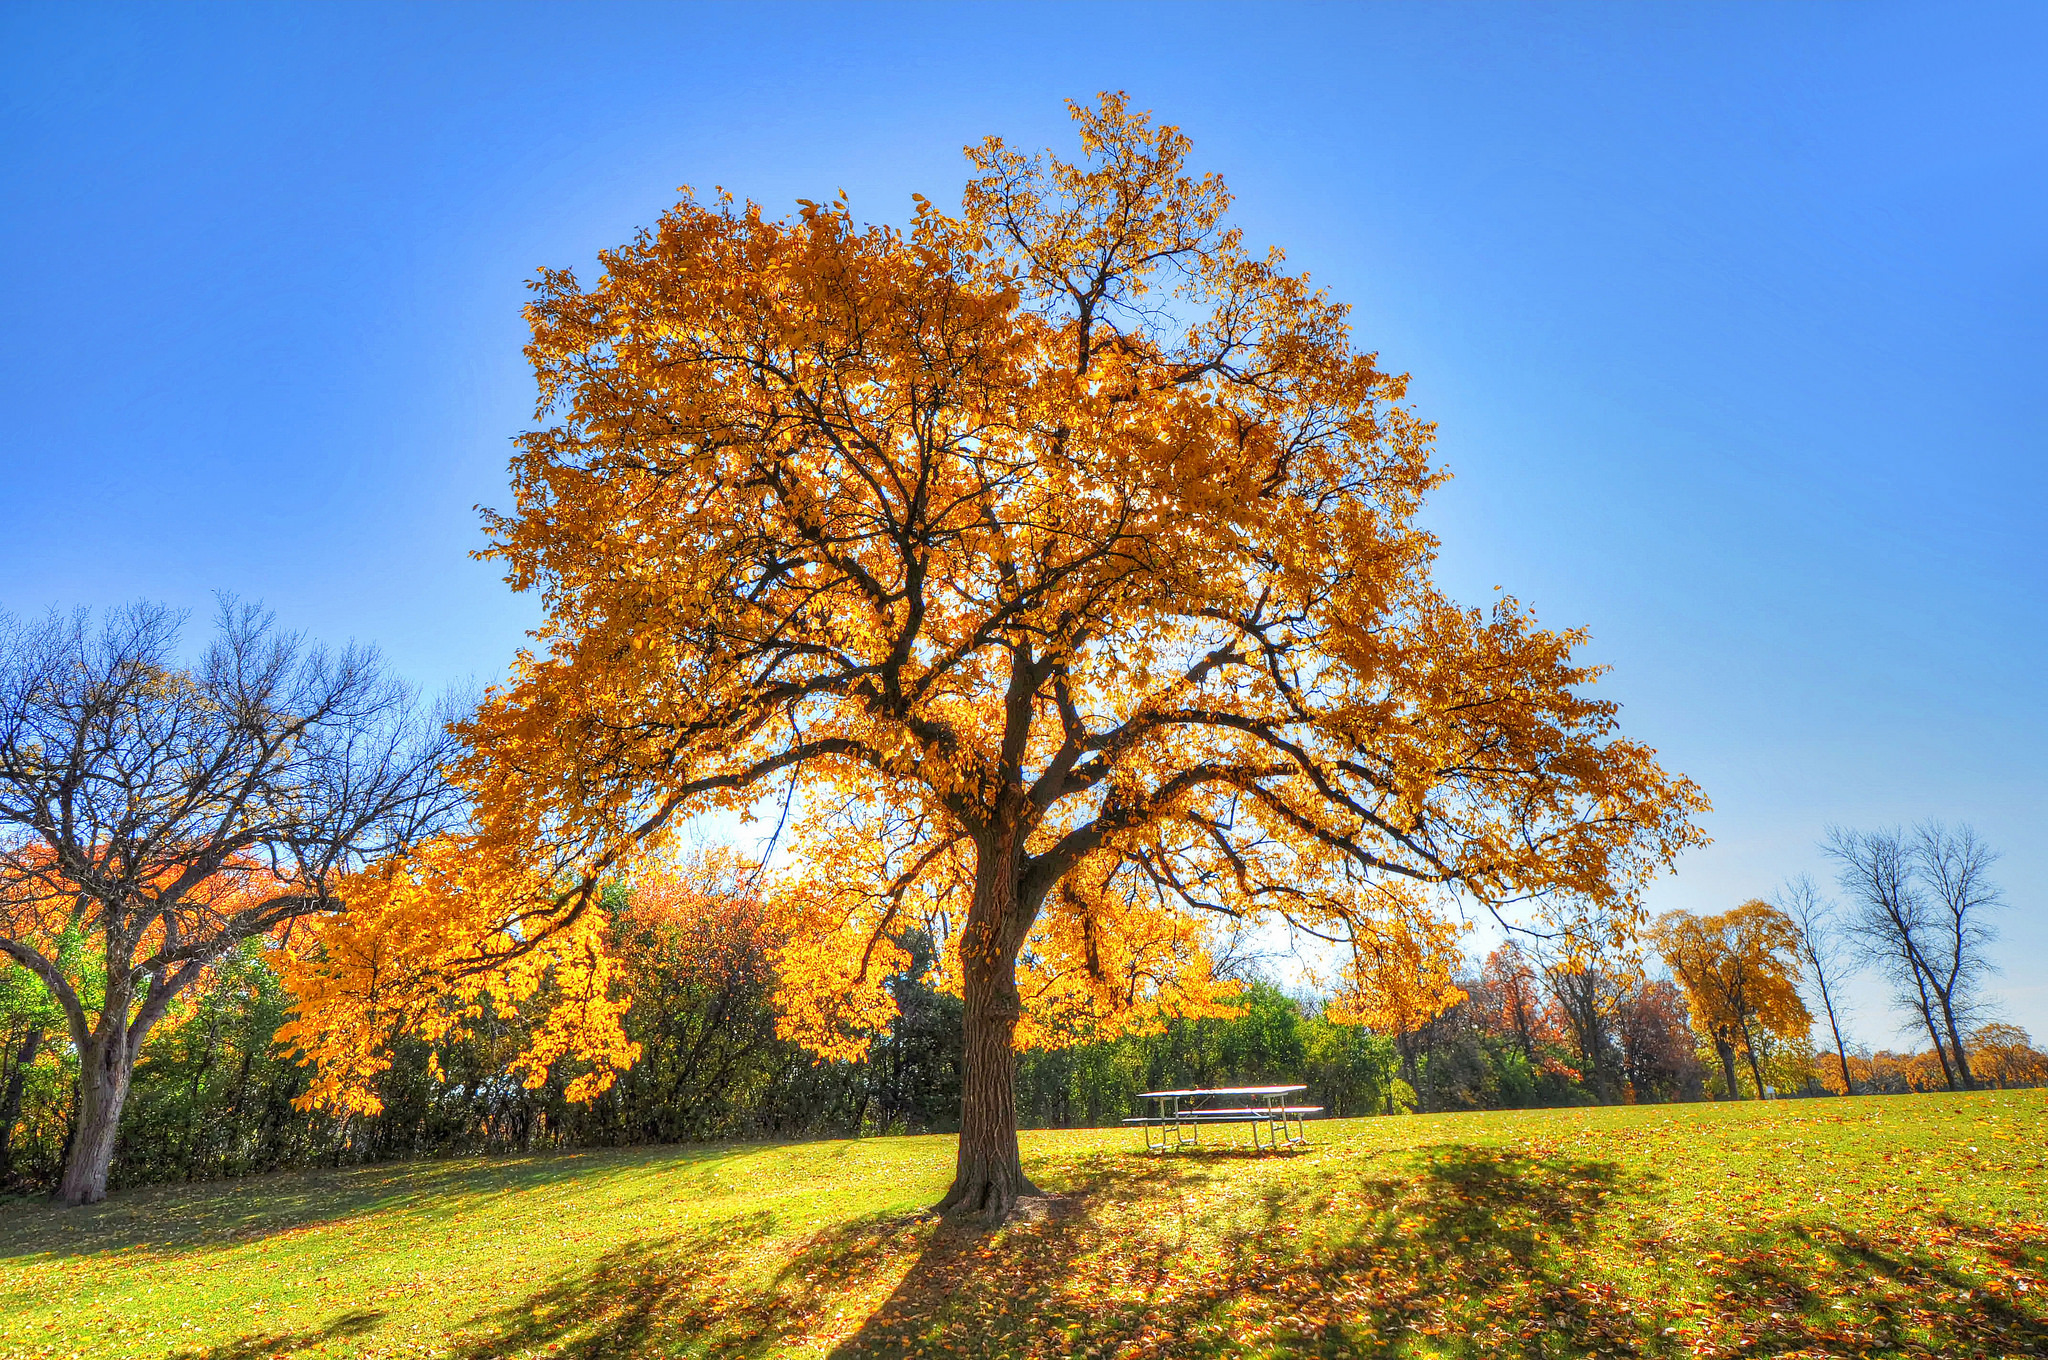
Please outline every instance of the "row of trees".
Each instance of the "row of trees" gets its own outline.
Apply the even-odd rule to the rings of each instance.
[[[313,1076],[278,1039],[293,1002],[278,976],[287,944],[280,933],[241,945],[168,1011],[143,1048],[115,1147],[112,1184],[194,1179],[298,1166],[458,1153],[744,1137],[947,1130],[957,1127],[963,1057],[960,999],[941,988],[931,940],[905,938],[905,966],[889,979],[897,1012],[859,1060],[829,1060],[778,1034],[776,959],[782,927],[747,875],[713,855],[688,870],[608,885],[600,903],[620,985],[634,998],[623,1025],[640,1056],[612,1087],[589,1102],[570,1099],[571,1068],[532,1086],[509,1074],[513,1058],[531,1045],[552,999],[482,1016],[437,1043],[403,1040],[375,1084],[376,1112],[340,1116],[304,1107]],[[1815,1054],[1796,994],[1801,937],[1788,914],[1751,902],[1717,918],[1666,917],[1657,933],[1682,982],[1554,960],[1510,942],[1452,978],[1460,999],[1418,1025],[1386,1035],[1333,1019],[1322,1006],[1255,981],[1226,1016],[1171,1018],[1154,1030],[1020,1054],[1016,1098],[1025,1127],[1102,1126],[1132,1112],[1137,1090],[1299,1076],[1338,1115],[1733,1098],[1765,1092],[1900,1092],[1948,1088],[1952,1078],[1933,1054]],[[58,1182],[79,1114],[78,1063],[60,1012],[23,969],[0,976],[0,1180],[24,1188]],[[2048,1082],[2048,1059],[2014,1026],[1986,1024],[1967,1036],[1974,1080],[2008,1086]]]
[[[1822,848],[1836,864],[1847,907],[1829,901],[1810,877],[1794,878],[1772,902],[1754,899],[1723,913],[1701,916],[1676,911],[1659,919],[1653,932],[1658,949],[1686,996],[1694,1025],[1711,1044],[1722,1068],[1725,1091],[1737,1091],[1736,1057],[1746,1061],[1755,1092],[1767,1091],[1762,1057],[1778,1045],[1805,1045],[1815,1018],[1807,1002],[1815,1004],[1833,1039],[1829,1084],[1840,1091],[1925,1089],[1919,1068],[1937,1070],[1945,1089],[1973,1089],[1985,1080],[1971,1065],[1973,1048],[1995,1052],[1998,1084],[2012,1084],[2034,1069],[2023,1030],[1993,1022],[1982,986],[1995,967],[1989,952],[1997,936],[1993,915],[2003,900],[1989,873],[1997,855],[1971,827],[1928,822],[1910,829],[1867,831],[1831,828]],[[1894,1003],[1931,1042],[1924,1062],[1887,1054],[1878,1059],[1855,1057],[1843,1037],[1843,986],[1850,973],[1867,968],[1890,984]]]
[[[0,640],[0,814],[38,832],[5,846],[0,945],[15,961],[0,977],[0,1176],[45,1185],[64,1163],[133,1181],[224,1174],[315,1161],[566,1143],[656,1141],[753,1134],[951,1127],[960,1098],[962,998],[941,984],[943,942],[911,928],[894,937],[888,1013],[858,1041],[867,1058],[825,1057],[778,1031],[778,968],[802,922],[769,916],[756,882],[644,878],[631,894],[615,880],[600,897],[616,991],[633,998],[623,1034],[639,1057],[596,1102],[573,1098],[587,1065],[520,1073],[565,989],[556,977],[521,997],[481,991],[442,1006],[458,1023],[424,1037],[404,1015],[387,1016],[389,1061],[354,1112],[316,1108],[314,1078],[287,1053],[296,922],[325,909],[324,885],[457,816],[438,726],[359,653],[332,657],[278,633],[263,615],[230,605],[217,641],[190,670],[170,664],[177,619],[159,608],[123,610],[95,633],[81,617],[15,625]],[[1849,907],[1830,904],[1809,879],[1716,916],[1666,915],[1651,932],[1671,981],[1590,957],[1505,946],[1440,983],[1440,1008],[1385,1008],[1375,1031],[1255,987],[1242,1017],[1189,1010],[1141,1033],[1032,1050],[1015,1073],[1019,1117],[1027,1124],[1093,1124],[1129,1113],[1131,1092],[1161,1085],[1307,1073],[1322,1103],[1344,1112],[1684,1099],[1796,1090],[1814,1083],[1808,1000],[1835,1040],[1821,1084],[1850,1092],[2036,1083],[2043,1061],[2022,1031],[1986,1022],[1980,985],[1991,970],[1992,853],[1968,827],[1829,835]],[[1878,969],[1933,1045],[1924,1055],[1856,1054],[1842,1041],[1841,982],[1851,967]]]
[[[111,1184],[196,1179],[310,1165],[460,1153],[749,1137],[957,1129],[964,1053],[959,998],[936,987],[932,941],[905,938],[905,967],[889,979],[898,1012],[857,1061],[825,1059],[777,1033],[775,963],[780,937],[770,906],[713,858],[688,871],[608,886],[602,901],[608,941],[633,1000],[623,1023],[640,1056],[616,1083],[590,1101],[571,1099],[572,1068],[530,1085],[510,1074],[511,1063],[546,1022],[551,998],[479,1018],[435,1044],[405,1040],[375,1082],[376,1112],[340,1115],[305,1106],[313,1076],[279,1040],[293,1001],[280,979],[285,943],[277,936],[244,943],[215,966],[210,983],[174,1004],[143,1046],[115,1145]],[[1251,984],[1233,1016],[1174,1020],[1151,1033],[1023,1054],[1018,1077],[1019,1107],[1029,1125],[1074,1126],[1111,1122],[1134,1111],[1134,1092],[1162,1085],[1246,1080],[1279,1071],[1304,1074],[1331,1108],[1353,1114],[1413,1108],[1392,1042],[1312,1013],[1268,984]],[[79,1131],[80,1066],[59,1014],[12,969],[0,998],[0,1030],[7,1037],[0,1184],[55,1188]]]

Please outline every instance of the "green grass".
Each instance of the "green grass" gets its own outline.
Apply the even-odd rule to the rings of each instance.
[[[1057,1198],[994,1233],[923,1216],[949,1177],[953,1140],[941,1137],[646,1150],[411,1164],[127,1192],[84,1211],[16,1201],[0,1207],[0,1356],[514,1356],[793,1355],[1972,1356],[2048,1354],[2048,1093],[2021,1093],[1365,1119],[1312,1125],[1313,1149],[1290,1155],[1144,1156],[1124,1132],[1027,1133],[1026,1166]]]

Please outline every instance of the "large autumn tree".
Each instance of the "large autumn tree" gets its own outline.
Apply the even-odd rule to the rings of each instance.
[[[829,1051],[881,1015],[906,926],[936,933],[965,1004],[965,1084],[956,1178],[941,1206],[1002,1215],[1029,1186],[1019,1163],[1012,1079],[1016,1043],[1209,1000],[1209,922],[1282,921],[1343,945],[1357,1013],[1409,1012],[1448,992],[1454,895],[1524,924],[1562,915],[1634,923],[1640,885],[1693,839],[1698,792],[1618,733],[1574,632],[1546,632],[1508,598],[1483,611],[1457,607],[1430,582],[1435,541],[1414,519],[1434,484],[1430,426],[1403,404],[1404,381],[1354,349],[1345,311],[1230,227],[1222,181],[1186,170],[1187,139],[1111,98],[1075,111],[1083,152],[1075,162],[982,142],[957,213],[919,198],[907,229],[858,224],[843,199],[775,220],[750,203],[687,197],[584,281],[544,271],[529,310],[541,416],[513,462],[516,509],[491,519],[492,554],[547,607],[537,646],[467,728],[480,834],[464,864],[547,864],[545,895],[478,884],[469,922],[519,921],[471,958],[418,959],[421,979],[483,967],[553,930],[587,930],[596,881],[692,814],[773,801],[792,813],[800,844],[776,887],[788,934],[780,962],[788,1030]]]

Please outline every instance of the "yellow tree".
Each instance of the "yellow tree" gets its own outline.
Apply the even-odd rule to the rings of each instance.
[[[1684,993],[1696,1027],[1711,1039],[1721,1060],[1730,1099],[1740,1099],[1734,1064],[1735,1044],[1739,1039],[1760,1100],[1766,1091],[1757,1046],[1759,1029],[1789,1039],[1805,1037],[1812,1020],[1798,993],[1800,932],[1790,917],[1768,903],[1752,899],[1722,914],[1697,917],[1678,910],[1659,917],[1654,930],[1658,948]]]
[[[1431,427],[1402,404],[1404,381],[1353,349],[1344,309],[1241,240],[1221,181],[1188,173],[1186,138],[1109,96],[1075,112],[1083,154],[1072,162],[982,142],[956,214],[918,198],[908,229],[857,225],[843,200],[775,221],[754,205],[687,197],[628,245],[605,254],[597,282],[544,271],[529,310],[541,416],[513,462],[516,510],[490,519],[494,556],[547,607],[537,644],[468,727],[479,830],[468,863],[546,865],[555,888],[467,915],[520,921],[481,952],[449,933],[442,973],[478,967],[589,915],[593,884],[692,814],[791,797],[801,846],[776,891],[791,924],[781,963],[787,1030],[826,1050],[888,1013],[882,983],[910,923],[936,932],[965,1007],[965,1083],[956,1179],[941,1206],[1002,1215],[1029,1186],[1018,1160],[1012,1079],[1016,1043],[1214,1002],[1205,921],[1279,920],[1352,948],[1349,1001],[1363,1014],[1410,1013],[1446,998],[1454,894],[1525,924],[1597,907],[1604,919],[1639,923],[1639,887],[1696,838],[1697,789],[1616,732],[1614,707],[1585,693],[1600,672],[1573,657],[1581,635],[1544,631],[1509,598],[1482,612],[1455,606],[1430,583],[1435,541],[1414,519],[1432,485]]]

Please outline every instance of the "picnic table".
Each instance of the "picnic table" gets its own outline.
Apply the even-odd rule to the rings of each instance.
[[[1153,1102],[1149,1112],[1122,1121],[1140,1127],[1147,1151],[1163,1151],[1200,1145],[1199,1129],[1203,1124],[1244,1125],[1250,1128],[1253,1147],[1275,1149],[1306,1144],[1304,1117],[1322,1112],[1322,1107],[1287,1104],[1287,1097],[1308,1089],[1303,1084],[1156,1091],[1140,1093],[1139,1100]]]

